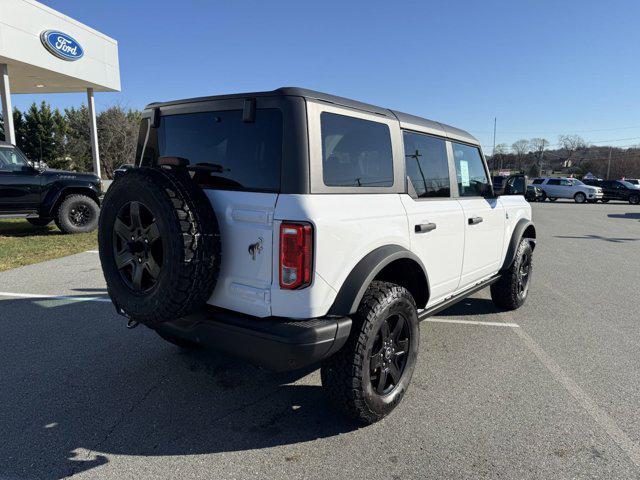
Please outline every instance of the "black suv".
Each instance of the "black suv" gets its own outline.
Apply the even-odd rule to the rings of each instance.
[[[606,203],[611,200],[616,200],[627,201],[631,204],[640,204],[640,189],[638,186],[623,180],[610,180],[584,179],[583,182],[588,185],[600,187],[603,189],[603,195],[602,202]]]
[[[5,216],[25,217],[34,226],[46,226],[54,220],[59,229],[65,233],[82,233],[94,230],[98,224],[101,184],[99,177],[93,174],[72,172],[50,169],[44,170],[35,168],[18,148],[6,142],[0,142],[0,215]]]

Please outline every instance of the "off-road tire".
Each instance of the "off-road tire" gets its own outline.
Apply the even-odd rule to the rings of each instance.
[[[511,266],[507,270],[503,272],[499,280],[490,287],[491,296],[495,306],[504,310],[514,310],[519,308],[525,303],[529,289],[532,271],[532,254],[533,250],[529,241],[523,238],[518,247],[515,258]],[[519,287],[520,273],[523,266],[523,261],[527,261],[528,256],[528,277],[526,287],[523,292]]]
[[[54,220],[51,218],[44,218],[41,217],[37,218],[27,218],[26,220],[32,225],[38,227],[44,227],[50,224]]]
[[[640,196],[636,194],[633,194],[629,196],[629,203],[635,205],[639,204],[640,202]]]
[[[94,199],[86,195],[80,194],[74,194],[66,196],[58,207],[54,220],[57,226],[62,232],[67,234],[86,233],[93,231],[98,227],[100,211],[100,208]],[[71,219],[75,209],[83,209],[89,217],[82,223],[78,223]]]
[[[587,197],[585,193],[581,192],[577,192],[574,196],[574,201],[577,203],[581,204],[586,202],[587,201]]]
[[[416,364],[419,346],[419,328],[415,301],[409,292],[403,287],[390,283],[375,280],[368,288],[358,308],[357,312],[352,318],[353,322],[349,338],[341,350],[323,362],[321,370],[322,384],[331,402],[350,417],[364,424],[370,424],[379,421],[387,415],[399,404],[407,389]],[[406,362],[396,385],[388,394],[380,395],[373,389],[369,362],[377,335],[382,323],[394,315],[403,315],[410,334]]]
[[[101,263],[109,294],[118,312],[135,321],[151,327],[158,324],[186,316],[202,308],[212,293],[217,280],[220,264],[220,236],[216,217],[208,198],[184,171],[153,168],[136,168],[114,181],[104,199],[98,236]],[[115,262],[114,225],[120,209],[132,202],[140,202],[148,207],[157,226],[162,245],[161,268],[154,285],[148,291],[135,291],[125,281]]]

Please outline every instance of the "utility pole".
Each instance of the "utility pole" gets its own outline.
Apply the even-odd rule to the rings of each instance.
[[[611,163],[612,151],[612,147],[610,147],[609,151],[608,160],[607,175],[606,180],[610,179],[610,171]]]
[[[495,170],[496,163],[495,160],[496,135],[496,131],[497,117],[494,117],[494,123],[493,140],[492,161]],[[501,163],[500,168],[501,170],[502,168],[502,158],[500,162]]]

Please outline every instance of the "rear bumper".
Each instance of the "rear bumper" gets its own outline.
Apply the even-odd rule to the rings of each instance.
[[[320,361],[332,355],[342,347],[348,338],[352,322],[349,317],[328,317],[300,320],[274,317],[266,318],[259,318],[219,309],[211,308],[200,313],[172,322],[160,324],[156,329],[168,334],[189,340],[205,347],[220,350],[245,359],[255,364],[277,371],[285,371],[298,369]]]

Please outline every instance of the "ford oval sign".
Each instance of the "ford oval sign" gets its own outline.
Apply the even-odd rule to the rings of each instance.
[[[62,32],[53,30],[48,30],[41,33],[40,37],[43,44],[48,51],[59,58],[69,61],[74,61],[80,59],[84,55],[84,51],[80,44],[72,37]]]

